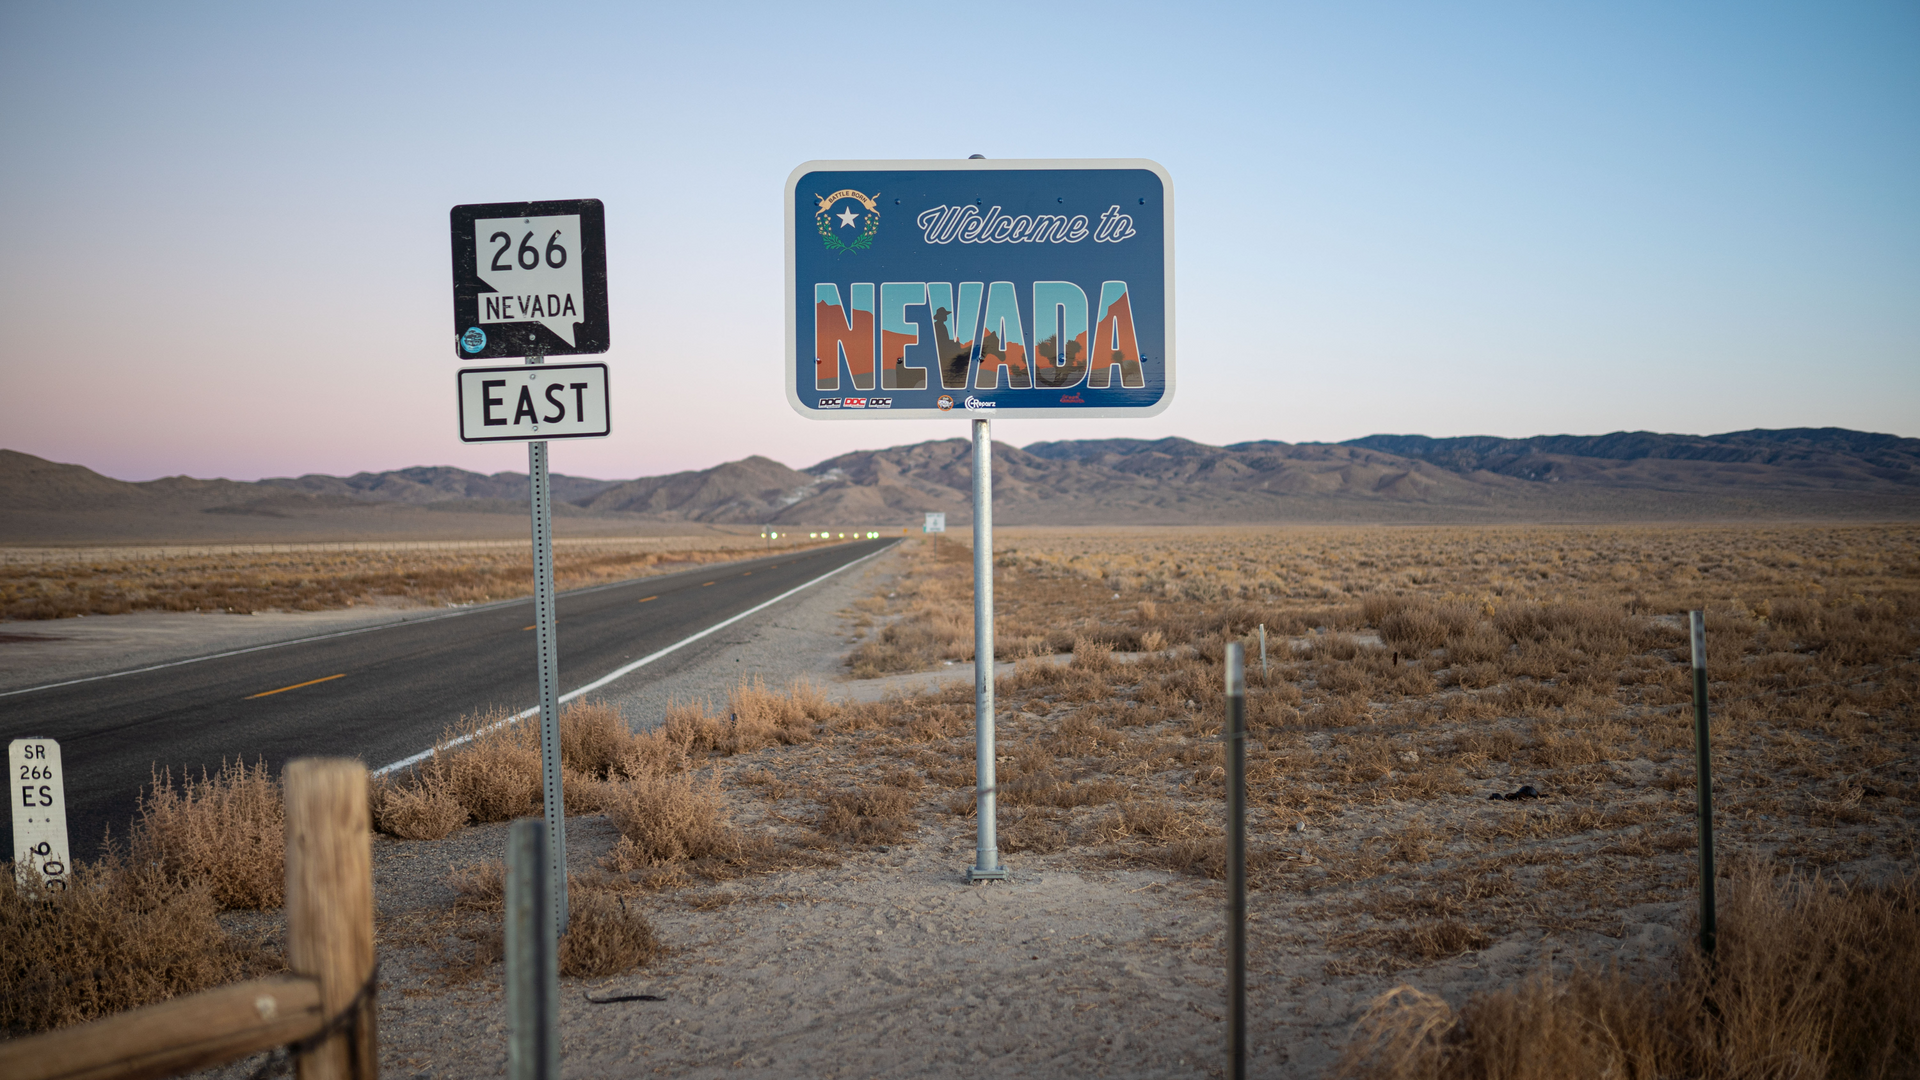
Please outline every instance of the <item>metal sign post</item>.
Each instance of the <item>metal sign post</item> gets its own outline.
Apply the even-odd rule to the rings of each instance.
[[[606,352],[609,346],[603,206],[597,199],[461,205],[451,210],[456,355],[469,359],[524,355],[524,368],[470,368],[458,372],[459,431],[462,442],[527,442],[545,831],[544,908],[552,935],[564,934],[568,920],[564,797],[560,757],[558,660],[548,445],[551,439],[604,437],[611,431],[605,364],[544,364],[547,356]]]
[[[547,440],[528,442],[533,557],[535,585],[536,644],[541,731],[543,800],[547,830],[546,857],[553,917],[557,931],[564,934],[568,919],[565,841],[565,817],[561,767],[558,701],[557,638],[551,535],[551,506]],[[541,357],[527,357],[528,365],[541,364]]]
[[[976,863],[968,872],[968,881],[1004,880],[1008,875],[998,856],[996,826],[997,789],[995,765],[995,683],[994,663],[991,450],[990,421],[977,417],[972,424],[972,496],[975,588],[974,593],[975,651],[977,833]]]
[[[1703,954],[1710,958],[1714,955],[1717,938],[1717,919],[1712,812],[1711,758],[1704,616],[1704,610],[1690,610],[1689,614],[1697,775],[1697,821],[1700,886],[1699,903],[1699,942]]]
[[[1167,408],[1174,390],[1173,191],[1166,169],[1145,159],[990,161],[977,158],[961,161],[813,161],[795,168],[785,185],[787,358],[785,388],[790,407],[810,419],[972,419],[978,851],[967,881],[1003,879],[995,827],[993,602],[989,417],[1152,417]],[[938,538],[945,515],[928,513],[923,531]]]
[[[559,1080],[557,933],[548,908],[549,894],[542,888],[547,860],[546,838],[538,824],[527,818],[513,822],[508,839],[505,927],[506,991],[508,1022],[508,1080]]]
[[[1245,699],[1244,647],[1237,642],[1227,645],[1225,658],[1227,714],[1224,735],[1227,770],[1227,896],[1228,1008],[1227,1023],[1229,1080],[1245,1080],[1247,1039],[1245,1021],[1246,927]]]

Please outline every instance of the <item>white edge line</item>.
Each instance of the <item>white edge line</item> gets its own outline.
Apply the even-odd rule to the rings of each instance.
[[[419,616],[269,643],[137,668],[5,691],[0,691],[0,698],[138,674],[179,666],[284,647],[473,614],[519,604],[530,604],[534,598],[530,596],[468,605]],[[633,585],[643,581],[668,579],[677,576],[698,576],[701,572],[765,558],[763,555],[658,575],[629,579],[565,591],[558,595],[570,597]]]
[[[898,544],[897,540],[885,547],[853,561],[644,657],[627,664],[596,680],[558,697],[557,702],[566,703],[607,685],[686,646],[742,619],[759,612],[887,551]],[[390,763],[372,771],[370,776],[379,777],[413,765],[432,757],[437,751],[466,743],[484,734],[538,714],[541,710],[536,706],[474,732],[460,736],[403,759]]]

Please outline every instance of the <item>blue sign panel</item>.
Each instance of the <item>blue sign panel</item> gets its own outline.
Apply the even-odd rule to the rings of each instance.
[[[787,179],[787,395],[802,415],[822,419],[894,418],[914,416],[1151,416],[1168,406],[1173,390],[1173,190],[1167,171],[1149,160],[807,162]]]

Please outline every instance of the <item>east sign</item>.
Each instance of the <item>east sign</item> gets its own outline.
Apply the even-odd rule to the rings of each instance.
[[[1154,161],[1096,160],[814,161],[796,168],[786,182],[787,396],[796,412],[819,419],[967,416],[1101,417],[1154,415],[1166,408],[1173,392],[1173,194],[1170,176]]]

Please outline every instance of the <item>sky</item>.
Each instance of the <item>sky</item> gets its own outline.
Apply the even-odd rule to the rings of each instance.
[[[1908,2],[1045,4],[38,4],[3,0],[0,40],[0,445],[132,480],[179,474],[240,479],[448,464],[485,472],[526,469],[519,445],[462,445],[455,427],[447,210],[456,203],[594,197],[607,206],[613,436],[554,445],[555,471],[611,479],[703,468],[757,453],[800,468],[839,453],[965,435],[961,421],[809,422],[785,403],[783,184],[793,167],[812,159],[1151,158],[1170,171],[1176,196],[1177,394],[1157,418],[996,421],[999,441],[1105,437],[1336,441],[1377,433],[1524,435],[1836,426],[1920,437],[1920,6]]]

